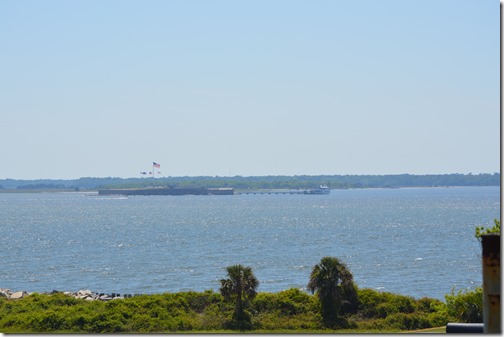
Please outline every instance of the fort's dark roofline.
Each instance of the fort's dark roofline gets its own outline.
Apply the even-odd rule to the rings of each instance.
[[[103,195],[234,195],[234,188],[212,188],[190,187],[161,187],[159,188],[143,188],[121,189],[102,189],[98,191],[98,194]]]

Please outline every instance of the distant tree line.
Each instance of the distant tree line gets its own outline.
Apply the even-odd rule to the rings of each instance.
[[[42,183],[38,184],[30,184],[18,186],[17,189],[64,189],[67,187],[63,184],[59,184]]]
[[[74,180],[52,180],[48,179],[30,180],[20,180],[8,179],[0,180],[0,185],[5,189],[63,188],[79,190],[106,188],[127,188],[157,186],[194,186],[210,188],[215,187],[232,187],[236,189],[305,189],[324,184],[333,189],[362,188],[388,188],[411,187],[460,186],[500,186],[500,173],[485,174],[453,174],[431,175],[413,175],[409,174],[391,175],[307,175],[285,176],[241,176],[227,177],[213,176],[145,178],[120,178],[114,177],[100,178],[86,177]]]

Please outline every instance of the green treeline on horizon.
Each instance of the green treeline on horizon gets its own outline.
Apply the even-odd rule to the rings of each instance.
[[[453,174],[413,175],[409,174],[389,175],[307,175],[285,176],[240,176],[228,177],[214,176],[142,178],[126,178],[108,177],[104,178],[90,177],[85,177],[73,180],[62,180],[48,179],[26,180],[6,179],[0,180],[0,189],[18,189],[22,190],[37,189],[59,189],[88,190],[104,188],[134,188],[164,186],[195,186],[207,188],[228,187],[241,190],[270,189],[303,189],[312,188],[323,184],[332,189],[367,188],[431,187],[446,186],[500,186],[500,173],[483,173],[481,174]]]

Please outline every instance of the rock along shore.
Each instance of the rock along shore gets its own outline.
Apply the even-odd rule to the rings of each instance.
[[[123,294],[115,293],[109,294],[93,292],[90,290],[80,290],[76,292],[72,292],[64,291],[53,290],[52,292],[43,292],[39,294],[50,294],[61,293],[75,298],[80,299],[91,301],[97,300],[104,301],[119,299],[129,298],[134,296],[138,296],[138,294]],[[14,292],[9,289],[4,288],[0,288],[0,297],[4,297],[13,300],[22,298],[38,292],[34,292],[18,291]]]

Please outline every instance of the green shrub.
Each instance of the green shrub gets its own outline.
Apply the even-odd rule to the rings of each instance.
[[[161,302],[162,300],[160,307],[165,309],[173,316],[177,316],[184,313],[190,311],[190,308],[188,300],[186,297],[186,293],[177,293],[169,294],[171,293],[166,293],[162,295]]]
[[[134,332],[143,333],[152,332],[152,318],[150,315],[144,314],[136,314],[132,316],[127,325],[127,329],[125,329],[129,332]]]
[[[380,331],[385,329],[385,325],[384,324],[383,319],[369,319],[367,320],[357,320],[353,322],[357,327],[357,329],[362,330]]]
[[[398,329],[403,330],[415,330],[420,329],[427,328],[431,327],[430,323],[428,319],[422,315],[414,313],[407,313],[400,312],[390,315],[384,320],[384,324],[389,327]]]
[[[0,332],[25,333],[156,333],[191,331],[204,331],[251,328],[285,332],[290,331],[298,332],[324,330],[320,313],[320,302],[317,296],[293,288],[276,293],[259,293],[249,306],[250,327],[237,326],[237,320],[232,319],[234,304],[224,301],[221,295],[212,291],[171,293],[138,296],[131,298],[105,302],[76,299],[62,294],[34,294],[18,300],[9,300],[0,298]],[[410,297],[367,289],[355,289],[359,299],[358,308],[354,313],[346,312],[339,317],[336,325],[340,329],[362,329],[369,331],[397,331],[444,325],[454,318],[448,312],[448,305],[438,300],[426,298],[416,300]],[[467,293],[457,295],[453,293],[448,297],[452,314],[466,299]]]
[[[446,310],[443,310],[443,311],[428,313],[427,318],[430,323],[431,327],[435,327],[446,326],[450,321],[449,315],[448,314]]]
[[[358,293],[359,293],[357,285],[354,282],[351,288],[343,288],[342,299],[343,297],[342,306],[340,310],[340,313],[344,315],[347,314],[353,314],[358,312],[359,306],[359,302]]]
[[[203,312],[199,317],[199,323],[202,330],[217,330],[222,329],[225,324],[227,318],[231,313],[231,309],[227,310],[223,310],[217,303],[209,305],[205,308]]]
[[[70,319],[70,324],[69,328],[73,331],[78,332],[86,331],[87,326],[91,323],[90,322],[87,316],[85,315],[80,314],[80,315],[75,316]]]
[[[281,315],[287,316],[300,314],[315,310],[317,309],[318,303],[318,299],[314,296],[310,295],[296,288],[292,288],[275,294],[273,293],[259,293],[253,301],[252,300],[251,307],[252,311],[257,313],[270,312],[276,312]]]
[[[389,315],[397,313],[413,313],[417,307],[417,303],[413,297],[395,294],[387,292],[381,292],[371,289],[367,289],[358,290],[359,312],[361,316],[369,318],[385,318]]]
[[[375,290],[367,288],[358,290],[359,313],[362,317],[369,318],[378,317],[378,313],[377,309],[378,305],[384,302],[383,295],[379,292]]]
[[[291,316],[287,316],[281,313],[279,309],[275,311],[265,312],[256,316],[257,327],[266,330],[296,330],[309,329],[314,330],[322,328],[322,319],[319,313],[315,312],[310,312]]]
[[[93,321],[93,322],[90,327],[90,331],[88,332],[95,333],[116,333],[123,332],[123,324],[120,320],[116,319],[107,319],[109,320],[101,321]]]
[[[437,299],[436,299],[424,297],[416,301],[415,306],[415,311],[418,311],[428,313],[436,312],[440,310],[441,308],[446,307],[444,303]]]
[[[124,332],[126,320],[119,313],[109,312],[103,312],[93,317],[89,326],[89,332],[96,333],[115,333]]]
[[[32,315],[28,325],[30,330],[31,331],[42,332],[59,331],[65,329],[66,327],[64,318],[53,310],[47,310],[49,311],[42,312]]]
[[[255,321],[259,328],[269,330],[283,329],[284,330],[309,329],[321,329],[321,319],[318,308],[320,304],[316,296],[310,295],[296,288],[292,288],[287,290],[276,293],[259,293],[251,304],[251,309],[255,315]]]
[[[208,290],[202,293],[196,292],[187,292],[183,294],[187,300],[188,305],[190,309],[198,313],[202,313],[207,307],[213,304],[219,303],[221,300],[221,295],[212,291],[213,290]]]
[[[256,313],[270,312],[276,310],[277,305],[276,302],[276,295],[272,293],[262,292],[264,293],[258,293],[255,298],[251,301],[251,310]]]
[[[464,291],[460,290],[456,293],[453,287],[450,294],[445,295],[446,303],[448,314],[458,322],[463,323],[479,323],[483,322],[483,297],[482,288],[479,287],[474,290],[468,290]]]
[[[446,304],[437,299],[426,298],[422,298],[416,301],[416,311],[423,314],[429,321],[431,326],[434,327],[444,326],[450,321],[448,313]]]
[[[384,302],[377,305],[376,310],[378,317],[384,318],[392,314],[399,313],[411,313],[415,311],[414,304],[414,299],[410,297],[400,295],[396,295],[388,293],[384,293]]]

